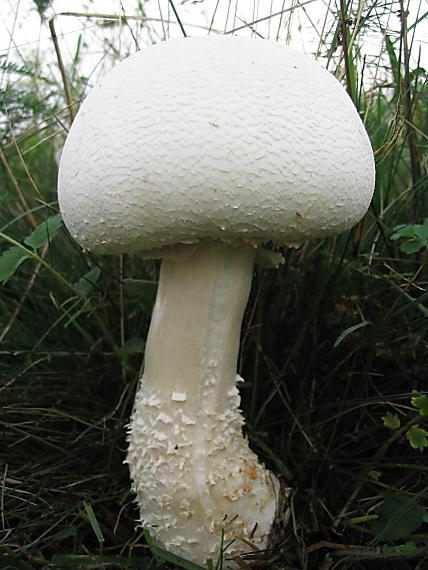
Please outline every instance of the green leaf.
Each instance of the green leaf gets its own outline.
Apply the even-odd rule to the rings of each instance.
[[[389,35],[385,34],[386,46],[391,66],[395,81],[399,77],[400,73],[400,66],[399,61],[395,52],[394,45],[391,40]]]
[[[405,253],[410,254],[418,252],[419,250],[427,246],[426,240],[416,239],[410,239],[412,240],[408,240],[401,244],[400,249],[403,253]]]
[[[15,272],[18,268],[24,261],[30,257],[26,252],[26,251],[16,246],[14,246],[4,251],[0,258],[0,282],[5,283],[12,277]]]
[[[378,520],[370,522],[366,525],[366,529],[380,541],[384,541],[395,540],[407,537],[417,529],[421,524],[426,512],[417,502],[415,498],[391,493],[384,493],[384,501],[375,511],[379,516]]]
[[[102,532],[91,505],[86,501],[83,501],[83,505],[87,515],[90,523],[98,540],[98,541],[101,545],[104,541],[104,538]]]
[[[50,537],[51,542],[55,540],[60,540],[71,537],[75,537],[77,534],[77,530],[74,526],[70,526],[64,528],[55,534]]]
[[[88,296],[92,291],[100,276],[102,272],[100,267],[97,266],[93,268],[75,283],[73,285],[79,294],[83,296]]]
[[[413,225],[399,225],[394,228],[394,232],[390,237],[390,239],[395,241],[396,240],[404,238],[416,238],[417,236]]]
[[[395,240],[407,238],[405,242],[401,244],[400,249],[403,252],[409,254],[416,253],[421,249],[428,246],[428,218],[426,218],[422,224],[409,224],[405,225],[403,224],[395,227],[393,233],[390,237],[391,240]]]
[[[152,306],[154,302],[156,295],[158,283],[155,281],[136,279],[125,278],[124,281],[124,285],[125,293],[131,297],[137,299],[147,306]]]
[[[55,215],[50,217],[45,221],[40,224],[32,233],[32,234],[25,239],[24,243],[30,247],[35,250],[53,239],[57,234],[63,225],[62,219],[60,215]]]
[[[422,239],[428,240],[428,218],[425,218],[424,222],[420,225],[416,225],[415,228],[415,232],[418,237]]]
[[[145,343],[144,339],[140,338],[132,337],[127,340],[120,349],[119,352],[123,354],[138,354],[143,352],[144,350]]]
[[[406,433],[406,437],[409,441],[410,445],[413,449],[418,449],[422,452],[428,446],[428,442],[427,435],[428,437],[428,432],[422,428],[418,424],[414,424]]]
[[[428,414],[428,397],[425,393],[421,395],[416,395],[411,398],[411,403],[418,411],[420,416],[427,416]]]
[[[346,338],[347,337],[354,332],[359,329],[372,324],[370,321],[363,321],[359,323],[348,328],[339,335],[336,340],[334,344],[334,348],[335,348],[341,344]]]
[[[388,412],[382,417],[384,426],[389,429],[395,430],[399,428],[401,424],[399,417],[395,414],[393,414],[389,412]]]

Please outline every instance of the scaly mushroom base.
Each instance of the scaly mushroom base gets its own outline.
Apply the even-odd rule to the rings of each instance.
[[[224,529],[225,544],[234,541],[227,551],[227,556],[251,550],[245,540],[262,549],[266,547],[278,502],[279,482],[259,461],[242,434],[243,419],[239,409],[240,397],[235,383],[240,380],[236,372],[242,318],[250,290],[255,251],[250,245],[237,247],[203,242],[197,246],[180,246],[174,259],[163,259],[158,291],[146,346],[144,373],[137,397],[129,431],[129,449],[127,458],[140,510],[142,524],[149,529],[155,542],[170,551],[198,563],[202,563],[209,557],[215,560],[220,550],[221,529]]]

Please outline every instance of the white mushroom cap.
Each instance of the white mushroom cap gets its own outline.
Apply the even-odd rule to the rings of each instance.
[[[143,50],[124,60],[105,76],[84,101],[68,136],[61,159],[59,178],[59,201],[66,225],[75,239],[84,247],[100,253],[144,252],[179,243],[195,243],[204,238],[234,242],[243,240],[259,243],[270,240],[285,244],[301,243],[305,239],[332,235],[354,225],[367,210],[374,189],[374,161],[370,142],[355,107],[340,83],[314,60],[291,49],[268,41],[241,37],[212,35],[168,41]]]

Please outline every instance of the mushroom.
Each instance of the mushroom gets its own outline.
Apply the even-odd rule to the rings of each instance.
[[[59,200],[66,227],[83,248],[102,254],[135,254],[162,259],[158,291],[146,344],[144,368],[129,429],[128,463],[143,523],[150,531],[156,544],[199,564],[219,554],[221,532],[232,556],[249,550],[248,540],[258,548],[266,549],[279,501],[279,481],[259,462],[242,433],[243,419],[239,406],[237,363],[241,324],[250,289],[254,263],[258,258],[276,264],[280,258],[261,249],[265,241],[294,247],[307,239],[334,235],[352,226],[365,214],[374,189],[374,161],[370,142],[353,103],[337,80],[312,59],[286,47],[265,40],[215,35],[166,41],[138,52],[121,62],[87,95],[64,145],[59,174]]]

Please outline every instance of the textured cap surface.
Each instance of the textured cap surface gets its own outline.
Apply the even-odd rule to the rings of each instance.
[[[333,76],[312,59],[289,48],[264,40],[212,35],[168,41],[140,51],[113,68],[85,99],[68,136],[61,159],[59,178],[59,203],[66,225],[75,239],[85,248],[101,253],[139,252],[179,243],[194,243],[201,239],[264,241],[270,240],[287,244],[298,243],[308,238],[331,235],[352,226],[363,216],[369,204],[374,189],[374,161],[370,142],[356,110],[344,89]]]

